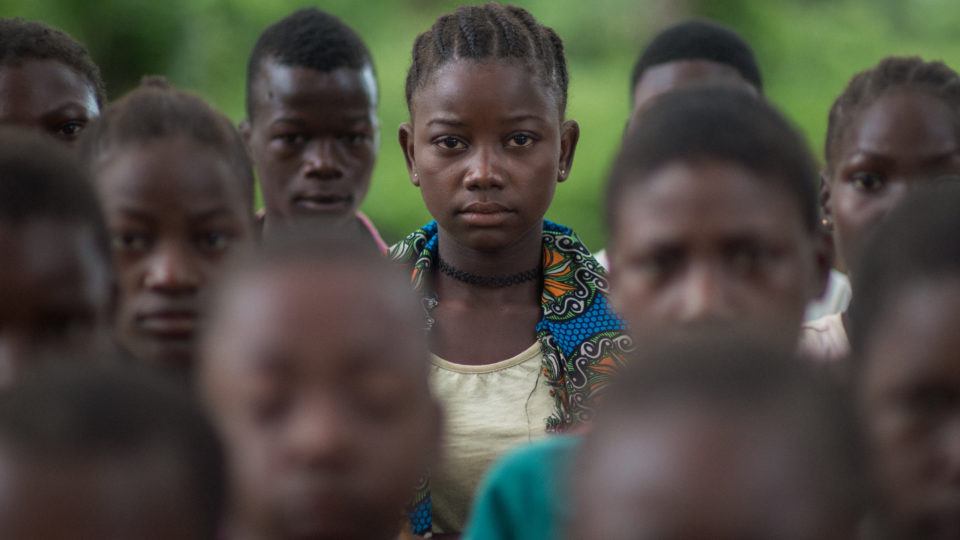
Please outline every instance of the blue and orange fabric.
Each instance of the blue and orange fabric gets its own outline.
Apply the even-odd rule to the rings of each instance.
[[[547,420],[546,431],[561,432],[591,418],[596,398],[608,384],[612,376],[622,365],[633,345],[622,322],[613,312],[608,301],[608,283],[605,271],[570,228],[544,220],[542,265],[543,269],[541,300],[542,315],[534,331],[543,351],[543,373],[556,404],[555,413]],[[410,266],[412,285],[422,295],[428,331],[435,323],[432,312],[439,300],[431,289],[432,273],[437,264],[439,228],[434,220],[390,248],[391,259]],[[416,507],[411,515],[419,518],[415,532],[423,533],[423,508]],[[420,492],[417,497],[424,508],[430,503],[429,492]]]

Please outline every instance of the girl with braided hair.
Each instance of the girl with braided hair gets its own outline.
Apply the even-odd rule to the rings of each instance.
[[[941,62],[927,62],[917,57],[887,57],[872,68],[854,76],[830,109],[825,146],[826,167],[823,171],[820,196],[823,214],[823,225],[832,231],[840,263],[847,268],[857,268],[863,246],[886,215],[911,190],[935,181],[960,181],[960,75]],[[802,349],[814,356],[828,360],[844,357],[849,351],[848,331],[849,321],[845,313],[822,317],[803,326]],[[850,275],[853,297],[852,303],[856,303],[857,275]]]
[[[521,7],[489,4],[461,8],[440,18],[416,39],[405,91],[411,120],[400,127],[399,138],[412,183],[418,187],[434,220],[393,247],[391,257],[410,266],[413,284],[423,296],[432,354],[431,386],[446,410],[445,458],[431,474],[433,525],[437,532],[456,533],[462,529],[478,482],[491,463],[509,448],[567,429],[590,418],[594,399],[620,365],[630,342],[608,304],[606,274],[572,230],[544,219],[558,184],[569,178],[579,134],[578,123],[565,118],[568,76],[561,39]],[[420,496],[420,516],[431,501],[425,491]]]

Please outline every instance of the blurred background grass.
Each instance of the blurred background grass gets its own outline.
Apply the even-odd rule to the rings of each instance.
[[[738,29],[754,46],[760,61],[769,97],[801,127],[819,157],[828,108],[851,75],[889,54],[916,54],[960,67],[960,0],[592,0],[516,0],[544,23],[556,29],[565,42],[571,74],[569,117],[581,122],[582,135],[571,179],[560,187],[548,217],[573,227],[594,250],[604,244],[600,203],[604,174],[618,142],[628,110],[628,76],[637,54],[656,31],[685,17],[709,17]],[[110,96],[117,97],[134,86],[143,74],[163,74],[179,86],[196,91],[238,122],[243,116],[245,64],[260,30],[300,6],[313,5],[338,15],[360,32],[374,55],[381,91],[382,146],[371,192],[364,206],[391,242],[429,219],[417,191],[408,181],[396,137],[396,127],[407,118],[402,88],[414,36],[428,28],[436,17],[463,3],[438,0],[325,0],[308,4],[297,0],[0,0],[0,17],[18,16],[42,20],[64,29],[87,44],[106,76]]]

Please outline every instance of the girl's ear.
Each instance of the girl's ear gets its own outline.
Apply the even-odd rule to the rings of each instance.
[[[567,120],[562,123],[561,128],[560,140],[561,148],[559,164],[558,182],[563,182],[568,178],[571,170],[576,149],[580,134],[580,129],[578,123],[573,120]]]
[[[398,140],[404,156],[410,179],[414,186],[419,187],[420,183],[415,163],[415,151],[413,127],[408,121],[400,125],[398,133]]]

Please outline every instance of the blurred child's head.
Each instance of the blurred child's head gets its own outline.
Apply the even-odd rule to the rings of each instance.
[[[882,505],[877,509],[881,521],[904,538],[956,538],[960,532],[960,348],[960,242],[956,241],[960,225],[960,184],[911,195],[882,223],[866,246],[859,265],[854,271],[860,284],[850,310],[851,343],[856,353],[855,388],[866,429]]]
[[[95,356],[107,348],[110,341],[113,276],[110,260],[108,237],[97,201],[83,169],[72,154],[31,131],[0,127],[0,251],[3,255],[0,265],[0,386],[7,385],[27,370],[52,357],[75,356],[85,352]]]
[[[232,528],[274,538],[392,538],[398,534],[406,503],[410,502],[417,479],[431,463],[439,440],[439,413],[427,387],[427,353],[421,313],[406,281],[369,246],[353,242],[299,238],[267,246],[255,260],[240,266],[220,291],[205,339],[200,379],[203,393],[227,443],[234,483]]]
[[[370,53],[360,37],[339,18],[315,8],[305,8],[297,11],[272,25],[261,34],[249,59],[247,78],[247,119],[241,127],[255,163],[265,201],[267,222],[287,223],[315,219],[336,223],[352,219],[368,191],[379,142],[379,125],[376,113],[378,100],[376,80]]]
[[[702,336],[670,346],[655,346],[622,373],[579,452],[574,477],[574,519],[570,539],[733,540],[748,538],[774,538],[786,540],[855,539],[865,496],[861,453],[852,412],[843,395],[809,372],[799,360],[762,345],[743,340]]]
[[[113,256],[119,274],[120,296],[117,323],[120,340],[138,359],[170,367],[190,367],[194,354],[200,296],[219,275],[228,255],[253,243],[253,174],[242,140],[230,121],[197,97],[175,89],[160,80],[148,79],[138,88],[112,104],[84,138],[84,146],[112,238]]]
[[[568,178],[579,133],[578,124],[564,120],[569,79],[561,40],[553,30],[538,23],[531,14],[519,7],[491,3],[481,6],[465,6],[439,18],[430,29],[417,37],[413,49],[413,58],[406,82],[406,95],[411,121],[401,126],[399,135],[412,182],[419,188],[429,211],[441,229],[472,249],[495,250],[515,242],[526,233],[538,232],[558,182]]]
[[[782,337],[785,342],[795,342],[807,302],[819,294],[827,268],[825,251],[816,234],[816,167],[802,138],[772,106],[741,91],[718,88],[677,90],[660,98],[646,111],[636,129],[627,135],[612,171],[606,194],[612,288],[617,306],[637,335],[682,330],[709,323],[734,324]]]
[[[74,141],[85,128],[99,113],[106,101],[104,87],[99,70],[83,46],[68,35],[43,23],[16,18],[0,18],[0,124],[14,124],[36,129],[66,141]]]
[[[733,30],[712,22],[693,20],[674,25],[659,33],[647,46],[634,65],[631,80],[631,101],[633,109],[628,125],[628,130],[634,126],[639,115],[655,97],[674,90],[695,86],[722,86],[739,88],[753,95],[761,95],[763,88],[759,67],[749,44]]]
[[[85,538],[112,539],[215,539],[219,528],[225,489],[224,463],[219,441],[197,404],[182,387],[127,366],[110,370],[74,365],[38,371],[0,397],[0,532],[6,540]]]
[[[896,205],[909,190],[932,181],[960,179],[960,76],[941,62],[925,62],[919,58],[890,57],[883,60],[876,66],[853,77],[830,110],[825,149],[826,164],[821,199],[828,222],[832,222],[838,255],[847,268],[855,268],[864,242],[890,209]],[[853,288],[856,293],[857,284],[854,277]]]

